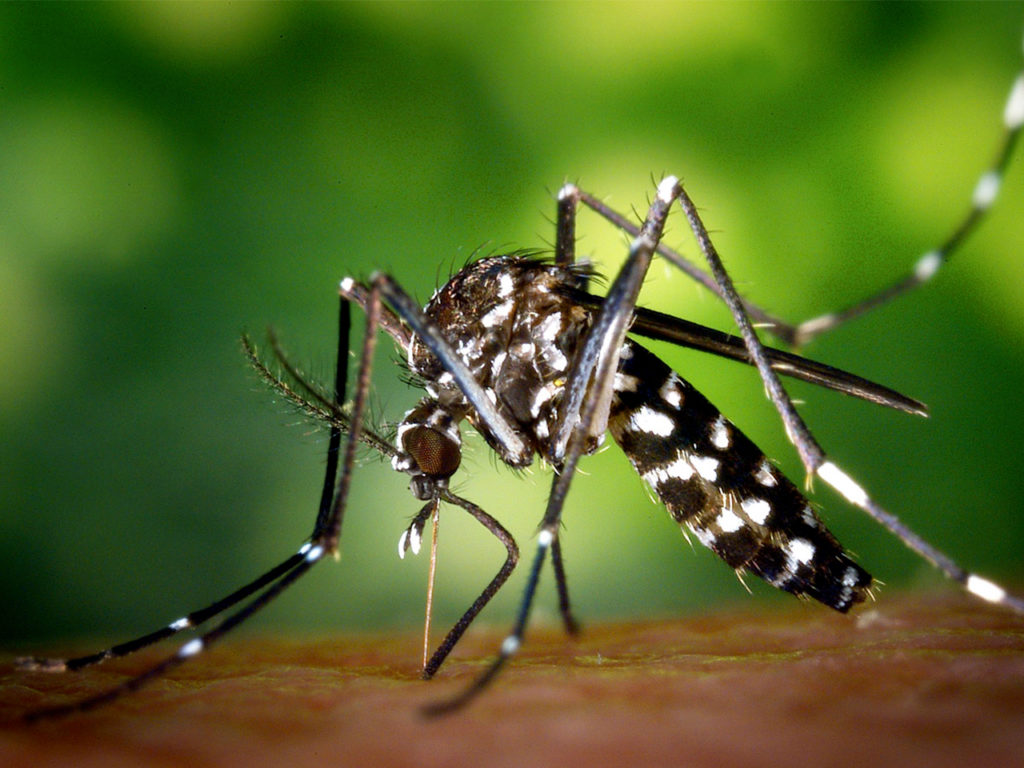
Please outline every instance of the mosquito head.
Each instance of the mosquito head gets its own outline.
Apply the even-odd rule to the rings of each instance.
[[[425,398],[417,406],[407,413],[398,428],[396,438],[397,453],[392,460],[393,469],[411,474],[410,490],[417,499],[426,500],[434,497],[439,489],[447,486],[447,481],[459,468],[461,461],[461,437],[457,421],[447,409],[431,398]]]
[[[410,484],[410,489],[415,497],[421,500],[426,500],[433,497],[440,486],[447,486],[447,480],[455,473],[461,462],[461,448],[459,442],[452,440],[451,436],[434,427],[418,425],[408,430],[402,435],[402,449],[408,453],[419,471],[414,474]]]

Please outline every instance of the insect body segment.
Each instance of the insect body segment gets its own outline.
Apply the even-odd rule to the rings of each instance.
[[[406,472],[412,475],[411,487],[414,497],[423,500],[432,498],[436,489],[447,485],[448,480],[457,470],[461,462],[461,434],[458,427],[458,421],[466,411],[464,407],[455,413],[429,398],[425,398],[414,408],[406,413],[396,435],[396,452],[391,462],[395,471]]]
[[[526,450],[511,454],[495,436],[490,425],[468,403],[457,383],[418,338],[413,341],[408,354],[411,370],[422,379],[429,394],[455,415],[462,412],[508,466],[529,467],[535,455],[547,456],[550,434],[572,357],[590,323],[590,311],[572,300],[568,293],[585,287],[590,272],[585,266],[561,267],[539,259],[520,255],[491,257],[470,264],[454,276],[428,303],[423,312],[432,318],[507,423],[517,434]]]
[[[550,553],[562,620],[570,633],[575,631],[560,543],[562,513],[580,457],[595,452],[607,430],[676,520],[735,570],[751,572],[778,588],[844,612],[867,597],[873,578],[850,558],[800,491],[769,462],[760,450],[697,391],[627,333],[666,340],[755,366],[809,475],[816,475],[974,596],[1024,613],[1024,598],[964,569],[872,499],[816,442],[777,376],[798,378],[898,410],[924,415],[922,403],[849,373],[762,345],[752,320],[791,345],[803,343],[933,277],[991,207],[1024,120],[1024,74],[1013,85],[1004,116],[1005,132],[996,161],[978,183],[970,210],[944,244],[920,258],[908,277],[843,311],[793,325],[772,317],[737,293],[695,205],[676,177],[663,178],[640,226],[571,183],[559,191],[553,260],[522,252],[482,259],[463,268],[422,308],[388,274],[375,274],[365,285],[346,277],[340,284],[339,338],[335,384],[330,394],[309,381],[290,362],[272,338],[271,350],[282,373],[262,361],[248,338],[242,341],[255,370],[278,394],[330,428],[323,492],[311,533],[299,550],[236,591],[155,631],[96,653],[69,659],[29,657],[18,662],[25,670],[71,671],[123,656],[187,630],[198,634],[163,661],[101,694],[28,713],[28,719],[60,716],[106,704],[183,664],[261,610],[328,554],[336,554],[359,442],[411,477],[412,495],[426,503],[400,536],[399,555],[420,549],[424,527],[443,503],[463,510],[490,532],[506,550],[504,562],[423,666],[423,677],[434,675],[477,615],[505,583],[519,561],[519,549],[509,532],[485,510],[449,491],[449,481],[461,464],[460,422],[468,420],[507,466],[525,468],[539,456],[556,470],[515,624],[492,663],[460,694],[427,709],[436,715],[460,707],[486,688],[521,645],[542,570]],[[742,339],[637,306],[641,287],[656,252],[727,303]],[[378,329],[392,336],[427,395],[398,424],[394,446],[363,424]],[[575,256],[575,215],[580,204],[633,237],[626,262],[602,297],[587,292],[594,271]],[[678,202],[711,272],[704,272],[661,241],[669,210]],[[368,317],[350,407],[344,407],[348,378],[350,303],[361,307]]]
[[[864,598],[872,580],[870,575],[852,561],[796,487],[769,463],[761,451],[702,395],[648,350],[629,340],[622,351],[609,424],[611,432],[638,473],[649,484],[679,524],[687,526],[699,540],[733,568],[752,572],[782,590],[813,598],[843,613]]]
[[[677,522],[690,528],[700,540],[734,569],[751,571],[780,589],[814,598],[842,612],[863,599],[872,578],[851,560],[795,486],[770,465],[760,450],[720,414],[711,403],[648,350],[629,340],[621,349],[608,426],[632,464],[663,501]],[[588,278],[582,267],[566,268],[532,257],[509,255],[488,258],[468,265],[435,294],[425,309],[502,414],[513,424],[533,453],[546,457],[565,386],[565,377],[592,322],[591,311],[572,299]],[[426,434],[420,422],[427,412],[436,420],[444,412],[451,428],[464,415],[511,466],[522,466],[524,457],[503,455],[488,426],[468,404],[452,377],[422,345],[414,341],[409,352],[409,361],[431,395],[407,415],[399,429],[399,445],[407,434]],[[586,454],[596,450],[599,438],[586,446]],[[404,470],[402,452],[392,463]]]

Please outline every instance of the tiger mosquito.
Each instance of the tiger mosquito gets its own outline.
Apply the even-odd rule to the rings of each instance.
[[[1003,115],[1004,135],[994,163],[977,181],[968,213],[944,243],[920,257],[906,277],[855,305],[793,326],[739,296],[689,195],[675,176],[663,178],[641,227],[571,183],[558,192],[554,256],[521,252],[479,259],[460,270],[421,309],[388,274],[375,273],[366,285],[347,277],[341,282],[337,363],[333,394],[324,393],[293,366],[273,337],[270,346],[280,373],[264,362],[246,336],[243,350],[260,376],[314,419],[330,425],[325,478],[313,532],[296,553],[238,590],[153,632],[93,654],[69,659],[29,657],[17,660],[25,670],[72,671],[126,655],[222,616],[220,623],[182,644],[172,656],[100,695],[28,713],[30,721],[82,712],[115,700],[191,659],[262,609],[327,555],[336,555],[357,451],[362,444],[390,460],[395,470],[409,474],[412,496],[426,503],[399,538],[399,554],[419,550],[423,531],[442,502],[465,510],[502,543],[508,553],[498,572],[441,642],[423,668],[424,679],[435,674],[473,620],[507,580],[520,559],[516,541],[495,518],[448,487],[461,462],[461,421],[471,424],[507,466],[525,469],[538,456],[555,470],[526,586],[513,627],[487,669],[459,694],[426,709],[436,715],[462,706],[486,688],[521,645],[543,566],[550,551],[562,620],[569,633],[576,633],[558,535],[565,501],[581,457],[596,452],[607,431],[677,522],[739,573],[751,572],[777,588],[845,612],[869,596],[873,577],[848,555],[798,488],[698,391],[630,336],[665,340],[755,366],[810,479],[816,475],[973,596],[1024,613],[1024,600],[988,579],[964,569],[904,525],[822,450],[778,379],[780,373],[911,414],[925,415],[924,404],[857,376],[761,343],[754,324],[794,348],[932,279],[992,207],[1024,120],[1024,73],[1013,84]],[[637,306],[641,284],[656,253],[723,299],[740,331],[739,337]],[[364,425],[377,330],[391,335],[426,394],[398,425],[393,444]],[[575,220],[581,204],[632,237],[628,258],[603,297],[588,292],[594,271],[575,256]],[[671,206],[680,206],[710,269],[707,273],[661,241]],[[366,322],[351,405],[346,407],[351,303],[365,310]]]

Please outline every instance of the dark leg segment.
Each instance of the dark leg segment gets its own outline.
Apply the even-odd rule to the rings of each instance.
[[[433,715],[446,713],[465,705],[486,688],[521,644],[536,592],[540,572],[548,551],[557,539],[564,502],[580,458],[595,434],[602,434],[607,426],[607,409],[612,396],[612,384],[621,349],[642,282],[661,236],[671,203],[678,193],[679,183],[674,177],[668,177],[659,185],[657,198],[652,205],[640,234],[631,245],[629,258],[610,287],[607,296],[570,370],[556,428],[553,432],[555,457],[548,457],[559,469],[555,476],[538,539],[538,547],[515,625],[503,643],[499,655],[482,675],[456,697],[427,707],[425,713]],[[558,442],[564,446],[564,462],[560,461]],[[572,192],[563,189],[563,196]]]
[[[226,597],[169,625],[163,629],[100,653],[62,663],[57,662],[25,663],[28,667],[57,669],[80,668],[104,659],[124,655],[213,618],[249,596],[257,594],[250,602],[209,631],[183,644],[174,655],[107,692],[71,704],[37,710],[25,716],[29,721],[62,716],[91,709],[110,702],[158,678],[199,653],[262,609],[311,568],[326,552],[333,551],[336,546],[367,397],[379,308],[379,297],[374,292],[371,296],[366,335],[363,345],[360,375],[352,411],[349,438],[337,491],[330,500],[338,468],[338,452],[340,445],[340,428],[332,427],[329,445],[324,489],[312,538],[294,555],[249,584]],[[343,333],[339,341],[339,354],[335,381],[336,397],[340,398],[345,388],[347,366],[350,311],[347,302],[342,301],[338,327]]]
[[[434,653],[421,674],[424,679],[431,679],[472,622],[479,613],[502,587],[517,565],[519,557],[519,550],[511,534],[496,520],[476,505],[462,498],[445,491],[441,496],[442,500],[461,507],[476,519],[506,547],[507,553],[506,560],[498,572],[476,600],[452,628]]]
[[[559,599],[559,609],[566,631],[571,635],[577,635],[580,630],[579,624],[572,614],[567,582],[559,539],[555,538],[552,544],[552,562]]]

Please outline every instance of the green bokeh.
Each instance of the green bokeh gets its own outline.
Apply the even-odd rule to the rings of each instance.
[[[1022,5],[631,4],[166,5],[0,6],[0,514],[0,631],[10,646],[85,634],[112,640],[153,628],[224,593],[293,552],[311,528],[326,437],[261,388],[238,352],[238,334],[273,323],[296,358],[325,378],[332,368],[337,280],[387,268],[421,299],[476,251],[550,244],[554,190],[571,178],[621,210],[642,209],[661,173],[679,173],[702,210],[742,291],[789,318],[838,308],[895,278],[952,229],[997,144],[1004,97],[1021,63]],[[933,407],[927,422],[798,385],[793,389],[824,446],[887,507],[965,563],[1014,584],[1024,580],[1024,480],[1017,459],[1024,436],[1019,394],[1024,388],[1024,162],[1012,163],[998,208],[935,284],[816,343],[811,355],[904,390]],[[731,603],[790,599],[751,583],[753,599],[709,552],[692,551],[614,447],[586,462],[566,510],[564,548],[580,618],[684,613]],[[341,563],[321,566],[258,622],[260,628],[414,626],[422,614],[425,557],[397,559],[397,538],[417,507],[402,478],[371,459],[360,471],[345,524]],[[794,476],[802,474],[754,375],[738,366],[691,353],[658,349]],[[497,466],[480,439],[472,439],[457,488],[507,524],[528,553],[550,478],[541,468],[524,477]],[[438,624],[456,617],[500,565],[503,550],[487,533],[453,509],[442,518]],[[941,581],[875,525],[824,490],[817,497],[832,528],[889,589]],[[728,318],[707,295],[656,263],[645,296],[648,304],[728,329]],[[417,396],[401,382],[388,347],[374,379],[379,416],[396,420]],[[579,247],[611,272],[625,252],[623,236],[584,216]],[[522,590],[520,572],[484,620],[505,622]],[[673,219],[668,241],[694,253],[682,219]],[[549,579],[538,604],[541,618],[553,617]]]

